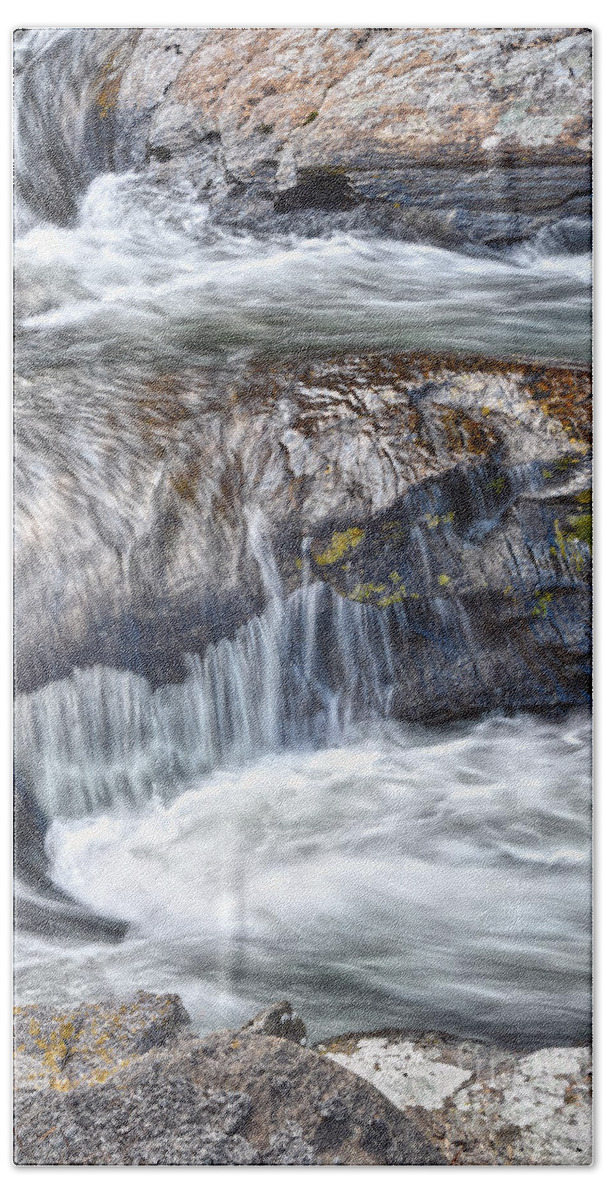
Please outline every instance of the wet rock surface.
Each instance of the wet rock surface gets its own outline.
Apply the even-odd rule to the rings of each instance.
[[[265,608],[271,587],[291,592],[307,580],[319,579],[341,597],[385,612],[405,673],[395,692],[395,712],[411,719],[447,719],[494,707],[558,708],[587,701],[590,537],[590,384],[587,370],[426,355],[356,355],[304,363],[258,363],[235,372],[191,372],[155,380],[122,394],[115,388],[93,408],[85,394],[66,419],[51,377],[19,395],[19,457],[28,481],[19,491],[16,573],[22,598],[16,624],[19,687],[33,689],[77,666],[99,663],[147,675],[153,686],[184,679],[187,653],[200,653]],[[276,557],[276,577],[264,579],[258,560]],[[82,457],[73,455],[74,438],[88,449]]]
[[[85,909],[48,879],[44,840],[48,829],[48,822],[32,795],[17,783],[14,790],[14,871],[15,879],[13,915],[15,932],[36,928],[43,936],[60,937],[70,942],[87,940],[91,937],[97,941],[119,942],[128,927],[125,922],[109,919]]]
[[[289,1014],[287,1037],[258,1032],[255,1021],[240,1031],[221,1031],[201,1040],[184,1029],[184,1013],[178,998],[140,995],[133,1005],[113,1010],[92,1006],[66,1016],[30,1008],[17,1012],[16,1063],[25,1058],[34,1071],[16,1074],[15,1162],[42,1165],[82,1164],[87,1165],[154,1164],[183,1165],[351,1165],[403,1164],[442,1165],[446,1159],[419,1130],[376,1090],[336,1064],[293,1042],[288,1032],[297,1019],[286,1004],[274,1006],[274,1017]],[[269,1011],[260,1015],[257,1025],[268,1025]],[[55,1068],[49,1074],[49,1055]]]
[[[518,1054],[480,1042],[459,1040],[434,1034],[407,1037],[397,1032],[383,1036],[345,1037],[320,1048],[321,1052],[371,1082],[415,1123],[446,1156],[448,1163],[466,1165],[588,1165],[591,1161],[591,1054],[588,1046],[543,1048],[530,1054]]]

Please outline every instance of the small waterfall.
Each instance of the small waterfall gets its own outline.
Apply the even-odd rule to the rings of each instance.
[[[252,553],[258,565],[262,582],[266,596],[270,600],[282,597],[284,589],[274,551],[268,522],[261,510],[245,508],[244,513],[247,524],[248,542]]]
[[[139,35],[139,31],[130,29],[47,29],[19,30],[15,36],[14,64],[15,76],[15,153],[16,219],[19,227],[26,227],[41,219],[66,224],[76,216],[79,198],[92,179],[101,172],[112,168],[115,127],[114,115],[115,93],[122,57]]]
[[[153,690],[143,677],[99,666],[74,671],[73,676],[16,699],[15,757],[18,774],[48,817],[76,818],[104,810],[132,811],[170,797],[218,765],[238,764],[279,749],[333,744],[354,719],[389,715],[395,672],[386,613],[345,599],[319,581],[302,587],[285,599],[273,595],[264,613],[248,622],[231,640],[223,639],[203,656],[188,656],[188,675],[183,683]]]

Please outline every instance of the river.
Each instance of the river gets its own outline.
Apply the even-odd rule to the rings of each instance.
[[[577,1040],[588,1032],[590,932],[590,722],[586,709],[555,717],[491,712],[479,719],[440,726],[399,724],[392,715],[393,653],[383,612],[341,598],[311,579],[284,595],[268,532],[253,512],[249,534],[266,592],[266,609],[201,655],[188,655],[184,680],[155,688],[143,675],[90,663],[16,698],[16,774],[45,838],[46,867],[39,881],[17,877],[17,891],[32,902],[15,938],[16,1001],[54,1003],[127,996],[136,988],[179,992],[199,1029],[243,1021],[265,1004],[287,994],[317,1037],[352,1029],[415,1028],[484,1035],[525,1047]],[[186,182],[168,186],[134,171],[87,170],[73,184],[75,213],[62,224],[34,211],[37,97],[30,89],[21,100],[24,115],[18,155],[28,179],[15,250],[17,383],[29,396],[53,395],[53,421],[38,404],[37,446],[54,437],[58,406],[69,435],[71,395],[94,416],[101,398],[174,370],[238,366],[253,355],[270,359],[376,350],[452,352],[581,364],[589,360],[590,262],[583,219],[556,220],[527,242],[497,251],[386,240],[357,230],[310,238],[288,235],[264,238],[219,227]],[[28,417],[17,409],[17,521],[46,483],[44,470],[28,475]],[[90,508],[86,552],[93,566],[110,533],[98,527]],[[92,446],[82,447],[92,495],[107,487]],[[63,45],[56,31],[29,41],[41,55]],[[113,938],[94,931],[97,916],[127,927]],[[41,152],[41,194],[51,195],[50,167]],[[127,513],[116,490],[116,523]]]

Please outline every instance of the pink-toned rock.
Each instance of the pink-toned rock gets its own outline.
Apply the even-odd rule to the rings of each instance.
[[[178,107],[194,139],[216,131],[221,137],[229,169],[241,174],[272,155],[279,157],[279,180],[286,185],[294,181],[296,167],[331,165],[350,166],[396,158],[418,163],[486,163],[506,155],[549,161],[580,160],[589,154],[590,32],[576,29],[391,29],[215,29],[207,30],[143,30],[120,85],[118,109],[154,109],[153,134],[170,126]]]

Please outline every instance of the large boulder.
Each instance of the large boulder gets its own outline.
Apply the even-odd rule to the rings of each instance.
[[[261,228],[285,225],[313,232],[330,224],[371,225],[397,236],[434,238],[440,241],[510,241],[526,236],[553,211],[556,218],[588,211],[590,132],[590,32],[585,30],[339,29],[222,29],[199,31],[144,30],[116,87],[117,161],[151,163],[165,175],[188,174],[224,220]]]
[[[17,40],[18,133],[36,121],[46,124],[48,149],[61,145],[62,164],[50,162],[35,176],[18,153],[17,180],[29,204],[58,221],[73,218],[79,191],[100,169],[139,170],[164,179],[188,179],[222,222],[258,230],[296,228],[309,234],[330,227],[369,227],[398,237],[499,244],[524,238],[548,220],[589,213],[591,32],[579,29],[165,29],[73,30],[66,53],[66,36],[42,43]],[[45,102],[27,107],[41,80]]]
[[[19,687],[30,690],[88,664],[103,664],[147,676],[153,686],[186,678],[186,653],[202,653],[265,608],[273,591],[287,596],[307,580],[322,580],[332,595],[385,614],[396,658],[402,665],[394,696],[396,712],[424,720],[458,716],[492,707],[560,708],[588,697],[590,384],[587,370],[416,355],[364,355],[302,363],[264,363],[226,372],[168,377],[74,407],[67,424],[51,388],[26,389],[20,404],[18,451],[24,480],[19,492],[16,575],[20,598],[15,630]],[[75,437],[88,454],[72,454]]]
[[[527,1053],[483,1042],[467,1041],[433,1033],[405,1035],[396,1031],[384,1036],[345,1036],[318,1050],[374,1084],[445,1153],[450,1163],[462,1165],[588,1165],[592,1159],[591,1051],[588,1045],[545,1047]]]
[[[398,1164],[443,1165],[445,1156],[378,1091],[342,1067],[295,1043],[285,1031],[298,1017],[280,1024],[275,1035],[257,1028],[269,1022],[267,1012],[240,1031],[222,1031],[200,1040],[184,1028],[185,1015],[177,997],[138,996],[133,1004],[112,1008],[82,1007],[73,1014],[55,1014],[32,1007],[17,1011],[16,1036],[15,1162],[40,1165],[361,1165]]]

